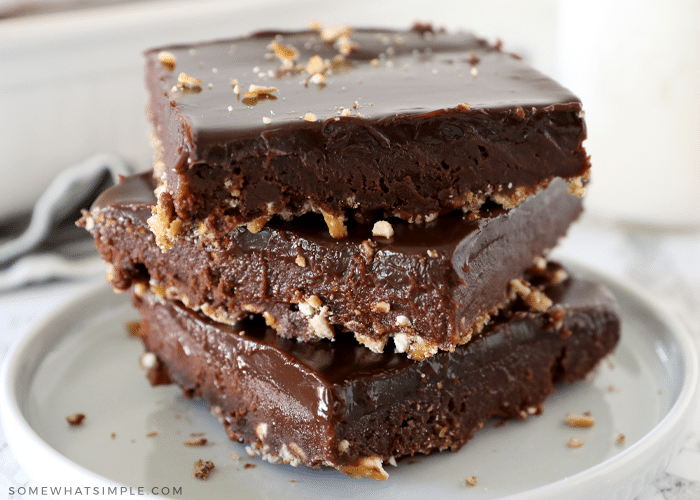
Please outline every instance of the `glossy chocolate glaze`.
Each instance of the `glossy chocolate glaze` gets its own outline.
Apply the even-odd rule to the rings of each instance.
[[[155,353],[161,362],[150,376],[178,383],[187,395],[206,398],[224,423],[231,438],[253,444],[254,450],[272,460],[294,460],[313,466],[325,464],[341,469],[358,464],[366,457],[377,457],[381,460],[445,449],[457,450],[492,416],[522,418],[534,409],[538,412],[545,396],[554,390],[552,384],[564,380],[573,381],[583,378],[616,344],[619,337],[619,319],[613,297],[599,284],[576,277],[552,285],[558,265],[550,264],[546,272],[534,270],[529,277],[556,305],[546,313],[531,312],[519,299],[486,326],[482,335],[451,353],[445,351],[419,363],[393,353],[375,354],[357,344],[345,336],[333,342],[301,343],[281,338],[259,321],[247,320],[234,328],[216,323],[174,302],[161,299],[150,293],[133,298],[143,317],[142,336],[147,351]],[[260,433],[260,424],[266,424],[266,433]]]
[[[100,255],[111,265],[110,280],[117,289],[128,289],[135,281],[146,282],[161,295],[178,299],[220,321],[236,321],[251,312],[262,313],[281,336],[310,340],[333,336],[341,330],[353,331],[360,342],[379,352],[391,337],[412,359],[422,359],[440,350],[451,350],[478,332],[487,318],[510,299],[509,281],[521,277],[534,260],[552,248],[581,212],[581,200],[567,192],[568,186],[560,179],[511,210],[496,208],[480,211],[478,219],[460,213],[445,216],[422,226],[395,219],[393,238],[373,237],[371,225],[353,225],[345,239],[331,239],[318,216],[304,216],[289,222],[272,222],[255,235],[242,227],[230,233],[215,226],[201,232],[199,227],[177,241],[168,252],[162,253],[146,223],[154,199],[147,174],[131,177],[104,193],[91,209],[92,229]]]
[[[582,144],[586,134],[579,99],[511,54],[505,53],[470,34],[414,31],[354,30],[349,38],[356,46],[328,76],[324,85],[305,83],[309,73],[279,73],[280,59],[266,57],[273,39],[300,52],[296,63],[304,67],[315,54],[331,61],[339,51],[314,32],[260,33],[244,38],[187,46],[163,47],[146,52],[146,81],[150,96],[150,115],[159,144],[157,169],[168,188],[177,217],[185,221],[214,215],[233,225],[276,213],[299,215],[311,210],[340,216],[361,215],[365,220],[388,215],[411,220],[464,207],[477,210],[482,198],[496,192],[512,197],[514,188],[523,187],[531,192],[553,177],[573,178],[586,174],[589,165]],[[243,93],[252,84],[278,88],[268,97],[251,101],[234,94],[231,80],[236,78]],[[202,80],[200,91],[173,90],[181,71]],[[172,72],[157,60],[161,50],[174,54],[176,63]],[[352,116],[342,116],[342,108],[350,109]],[[311,112],[317,121],[301,119]]]

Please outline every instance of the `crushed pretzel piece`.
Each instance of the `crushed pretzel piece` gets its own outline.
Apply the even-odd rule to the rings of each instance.
[[[350,25],[345,25],[341,27],[332,26],[325,28],[320,31],[320,35],[323,42],[330,43],[336,42],[339,38],[344,37],[348,38],[352,31]]]
[[[381,312],[386,313],[390,311],[390,304],[384,301],[380,301],[375,303],[370,306],[371,310],[377,312]]]
[[[583,184],[582,179],[578,177],[573,179],[569,180],[569,186],[568,190],[569,194],[575,195],[579,197],[583,197],[586,193],[586,189]]]
[[[323,60],[319,55],[313,55],[309,60],[307,64],[305,70],[310,75],[320,74],[326,71],[326,65]]]
[[[281,44],[274,40],[271,44],[275,54],[278,58],[284,61],[293,61],[297,59],[299,55],[298,50],[292,46],[286,45]]]
[[[365,457],[359,460],[357,464],[348,466],[342,466],[338,467],[339,471],[353,478],[358,479],[365,477],[384,481],[388,478],[388,474],[383,468],[383,463],[381,458],[377,456]]]
[[[345,225],[345,221],[344,217],[340,216],[335,216],[322,210],[322,214],[329,230],[329,232],[333,238],[341,238],[347,236],[347,229]]]
[[[565,421],[568,426],[573,427],[592,427],[595,423],[595,418],[590,415],[584,415],[569,413],[567,411]]]
[[[552,300],[539,290],[530,287],[529,284],[522,279],[515,279],[510,281],[510,285],[529,307],[538,312],[546,312],[553,304]]]
[[[466,484],[473,487],[477,485],[477,480],[476,476],[470,476],[465,479]]]
[[[390,222],[384,221],[377,221],[374,225],[372,231],[373,236],[379,236],[387,238],[393,237],[394,233],[393,227]]]
[[[583,442],[575,437],[571,437],[567,445],[570,448],[578,448],[583,446]]]
[[[170,71],[174,70],[176,64],[176,60],[175,56],[171,53],[166,51],[162,51],[158,53],[157,57],[159,61],[164,67]]]
[[[241,97],[245,99],[255,99],[261,96],[266,96],[271,94],[279,90],[275,87],[267,86],[262,86],[251,84],[249,86],[248,92],[243,93]]]
[[[180,73],[177,80],[177,87],[182,89],[197,90],[197,89],[201,90],[202,81],[199,79],[186,74],[187,73]]]

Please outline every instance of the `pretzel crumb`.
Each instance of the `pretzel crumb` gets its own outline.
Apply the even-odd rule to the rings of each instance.
[[[473,487],[477,485],[477,480],[476,476],[470,476],[466,478],[465,481],[467,485]]]
[[[202,437],[203,438],[197,438],[188,440],[183,443],[187,446],[203,446],[207,444],[207,439]]]
[[[146,437],[153,437],[159,434],[158,433],[157,431],[151,431],[146,434]]]
[[[173,71],[175,67],[176,63],[176,57],[171,53],[166,51],[162,51],[158,53],[157,57],[160,63],[169,71]]]
[[[281,44],[274,40],[271,44],[275,54],[278,58],[284,61],[293,61],[297,59],[299,55],[299,51],[292,46],[286,45]]]
[[[566,413],[565,421],[568,426],[573,427],[583,428],[592,427],[595,423],[595,418],[589,414],[582,414],[584,415],[570,413]]]
[[[197,90],[197,89],[201,90],[202,81],[199,79],[186,74],[183,72],[179,74],[177,81],[177,87],[182,89]]]
[[[86,417],[84,414],[80,413],[76,413],[66,417],[67,422],[72,426],[78,426],[82,425],[83,422]]]
[[[393,237],[394,233],[393,227],[390,222],[384,221],[379,221],[374,224],[372,232],[373,236],[381,236],[387,238]]]
[[[235,461],[239,461],[240,460],[240,456],[237,454],[233,452],[230,455],[231,459]]]
[[[319,55],[313,55],[309,60],[306,65],[305,70],[310,75],[320,74],[324,73],[326,69],[326,65],[323,60]]]
[[[510,285],[529,307],[538,312],[545,312],[552,307],[553,303],[545,294],[538,290],[529,286],[529,285],[524,279],[515,279],[510,281]]]
[[[262,86],[251,84],[249,86],[248,92],[243,93],[241,97],[245,99],[256,99],[261,96],[266,96],[278,91],[277,87],[266,86]]]
[[[215,465],[210,461],[204,461],[200,459],[195,462],[195,470],[192,477],[202,480],[207,480],[211,473],[215,468]]]
[[[317,116],[314,114],[310,112],[309,112],[304,115],[303,119],[308,122],[313,122],[317,121]]]
[[[568,190],[569,194],[575,195],[579,197],[584,197],[586,190],[580,177],[578,177],[569,181],[569,186]]]
[[[333,238],[341,238],[347,236],[347,229],[345,225],[344,217],[341,216],[337,217],[329,213],[322,211],[323,216],[330,233]]]
[[[583,446],[583,442],[575,437],[572,436],[568,442],[567,446],[570,448],[579,448]]]
[[[296,257],[295,262],[298,266],[303,268],[307,265],[305,257],[304,257],[300,255]]]
[[[371,310],[377,312],[381,312],[386,313],[390,311],[390,304],[384,301],[380,301],[375,303],[371,305]]]
[[[625,440],[625,435],[622,433],[620,433],[616,439],[616,444],[623,444]]]

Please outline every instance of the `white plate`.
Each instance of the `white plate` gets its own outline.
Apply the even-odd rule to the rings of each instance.
[[[623,320],[622,340],[615,354],[603,362],[590,379],[571,386],[563,385],[547,400],[543,414],[496,428],[490,423],[458,453],[445,453],[400,461],[398,468],[389,468],[389,481],[353,480],[331,470],[312,470],[304,467],[276,466],[247,456],[241,444],[230,442],[220,425],[201,402],[186,400],[174,386],[151,388],[137,362],[142,349],[138,340],[127,336],[124,323],[137,317],[125,296],[115,296],[107,286],[92,289],[39,326],[10,351],[3,371],[1,408],[6,435],[19,461],[39,485],[98,488],[89,494],[110,492],[102,488],[129,486],[134,493],[167,492],[178,498],[318,498],[354,496],[370,498],[483,498],[553,499],[558,498],[634,498],[666,465],[677,450],[693,415],[699,372],[696,350],[686,331],[639,292],[603,276],[595,276],[609,286],[620,302]],[[590,429],[570,429],[563,424],[565,412],[591,412],[597,423]],[[195,460],[212,460],[217,467],[207,482],[192,478]],[[182,443],[193,433],[204,433],[210,443],[203,447],[187,447]],[[68,427],[65,416],[78,412],[88,416],[81,427]],[[585,443],[577,450],[566,447],[571,435]],[[473,487],[464,484],[466,476],[477,476],[477,485]],[[625,435],[624,444],[615,444],[620,433]],[[242,457],[237,462],[230,457],[232,452]]]

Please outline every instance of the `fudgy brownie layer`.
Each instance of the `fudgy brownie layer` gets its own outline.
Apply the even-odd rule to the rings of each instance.
[[[571,180],[573,190],[582,191],[580,180],[587,177],[589,163],[582,145],[586,132],[578,97],[515,57],[470,34],[435,32],[424,27],[408,31],[374,30],[344,30],[283,33],[263,32],[248,37],[203,44],[163,47],[146,52],[146,77],[156,150],[155,170],[161,183],[159,203],[151,225],[166,249],[182,223],[213,215],[232,226],[253,222],[254,231],[276,213],[286,218],[312,211],[324,214],[335,237],[343,235],[343,221],[355,215],[365,222],[391,216],[419,222],[459,209],[476,210],[487,197],[497,197],[502,204],[514,205],[556,176]]]
[[[552,285],[561,271],[551,263],[546,272],[538,271],[528,277],[555,305],[546,313],[531,310],[519,299],[489,322],[481,336],[451,352],[441,352],[427,360],[416,362],[394,353],[376,354],[356,344],[351,337],[338,337],[335,342],[301,343],[279,337],[261,321],[247,320],[234,327],[215,322],[174,302],[149,293],[132,296],[143,318],[141,335],[149,357],[145,359],[152,383],[176,382],[188,397],[204,397],[224,425],[231,438],[250,445],[249,451],[275,463],[328,465],[350,475],[385,479],[387,475],[382,466],[402,456],[444,450],[458,450],[490,417],[521,418],[540,412],[542,403],[557,382],[580,380],[615,347],[619,337],[619,320],[614,299],[602,285],[576,276]]]
[[[335,337],[338,330],[352,331],[360,342],[379,353],[392,337],[394,348],[414,359],[422,359],[467,342],[515,292],[528,295],[527,283],[510,283],[522,277],[527,268],[554,245],[581,212],[581,199],[568,193],[566,183],[560,179],[551,183],[549,187],[509,210],[499,208],[483,209],[477,218],[460,213],[445,216],[421,226],[394,219],[392,238],[372,235],[373,225],[351,225],[348,236],[340,240],[331,238],[316,214],[296,218],[290,223],[272,222],[255,235],[242,227],[230,232],[213,222],[180,235],[169,252],[161,252],[146,224],[154,198],[151,179],[147,174],[128,178],[102,195],[82,220],[95,237],[96,247],[110,267],[108,278],[116,289],[125,290],[137,282],[165,298],[176,299],[218,321],[231,324],[251,313],[261,313],[280,335],[307,340]]]

